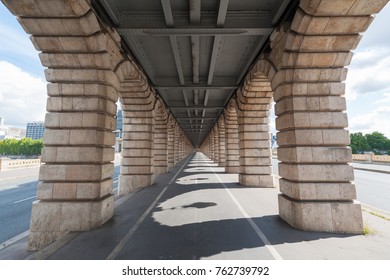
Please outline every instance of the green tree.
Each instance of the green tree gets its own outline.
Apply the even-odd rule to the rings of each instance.
[[[390,149],[390,140],[383,134],[379,132],[374,132],[370,134],[366,134],[365,136],[370,147],[371,147],[372,151],[377,152],[384,151]]]
[[[365,136],[360,132],[356,133],[351,133],[350,136],[350,145],[353,154],[361,153],[366,151],[370,151],[371,149]]]
[[[22,140],[8,139],[7,139],[0,141],[0,154],[3,155],[24,155],[28,156],[35,155],[40,155],[43,144],[42,140],[33,140],[29,138],[23,138]]]

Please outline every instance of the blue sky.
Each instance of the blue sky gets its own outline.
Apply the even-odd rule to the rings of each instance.
[[[390,138],[390,38],[388,28],[390,24],[390,4],[384,8],[364,35],[350,65],[346,83],[347,87],[346,94],[350,131],[368,133],[375,131],[380,131]],[[13,15],[0,2],[0,116],[5,118],[5,125],[25,127],[26,122],[44,120],[46,101],[46,84],[44,76],[44,70],[39,61],[38,53],[33,46],[28,36],[23,30]],[[273,121],[270,128],[274,128]]]

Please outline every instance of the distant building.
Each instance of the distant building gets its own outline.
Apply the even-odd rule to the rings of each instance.
[[[116,131],[115,131],[117,139],[118,138],[122,138],[122,131],[123,121],[122,114],[122,110],[118,110],[116,120]]]
[[[26,129],[25,128],[21,128],[9,126],[4,125],[4,118],[0,117],[0,140],[9,139],[15,139],[19,140],[25,137],[26,131]]]
[[[26,136],[28,138],[35,139],[41,139],[43,138],[44,130],[45,130],[44,123],[42,122],[33,122],[31,123],[27,123]]]
[[[118,110],[116,118],[116,128],[115,132],[116,138],[115,151],[117,152],[121,152],[122,146],[122,131],[123,123],[122,110]]]

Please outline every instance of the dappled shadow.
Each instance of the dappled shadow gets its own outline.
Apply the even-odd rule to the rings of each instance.
[[[346,238],[353,235],[330,233],[305,232],[292,228],[277,216],[277,191],[273,189],[263,189],[242,187],[237,183],[237,174],[217,174],[204,173],[188,175],[188,173],[182,170],[175,182],[167,187],[167,182],[172,181],[172,175],[163,174],[158,177],[155,185],[140,190],[115,210],[115,216],[108,223],[97,229],[82,234],[73,240],[53,255],[51,259],[103,259],[107,257],[123,238],[131,232],[132,234],[118,255],[116,259],[150,259],[154,260],[167,259],[203,259],[212,258],[235,259],[270,259],[274,257],[259,234],[259,229],[266,237],[270,245],[291,244],[331,238]],[[156,206],[147,211],[157,198]],[[236,179],[229,181],[229,176]],[[237,201],[242,204],[238,208]],[[247,214],[243,214],[244,207]]]
[[[194,223],[177,226],[168,226],[159,224],[151,219],[147,219],[133,237],[118,257],[118,259],[199,259],[216,256],[222,253],[226,255],[228,252],[232,252],[237,257],[259,259],[272,259],[273,257],[266,247],[264,243],[255,232],[246,218],[239,218],[237,219],[231,219]],[[321,233],[305,232],[294,229],[290,227],[282,221],[276,216],[268,216],[251,218],[254,222],[266,235],[272,245],[287,243],[292,243],[337,237],[344,238],[351,236],[346,234]],[[252,249],[249,256],[247,249]]]

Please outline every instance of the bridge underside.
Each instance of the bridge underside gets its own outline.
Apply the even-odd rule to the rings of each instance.
[[[361,36],[388,0],[370,1],[361,0],[273,1],[230,0],[200,1],[130,1],[2,0],[30,36],[46,69],[48,99],[40,182],[31,217],[29,249],[36,251],[71,231],[83,231],[98,227],[114,216],[114,199],[112,186],[117,100],[121,101],[123,112],[123,157],[119,182],[119,194],[123,195],[153,184],[156,175],[166,172],[195,149],[200,150],[229,173],[238,173],[241,187],[274,187],[271,165],[269,114],[272,100],[275,104],[279,167],[279,215],[292,226],[306,231],[320,231],[362,233],[363,227],[360,204],[355,201],[356,197],[352,167],[348,165],[351,159],[344,92],[348,64]]]

